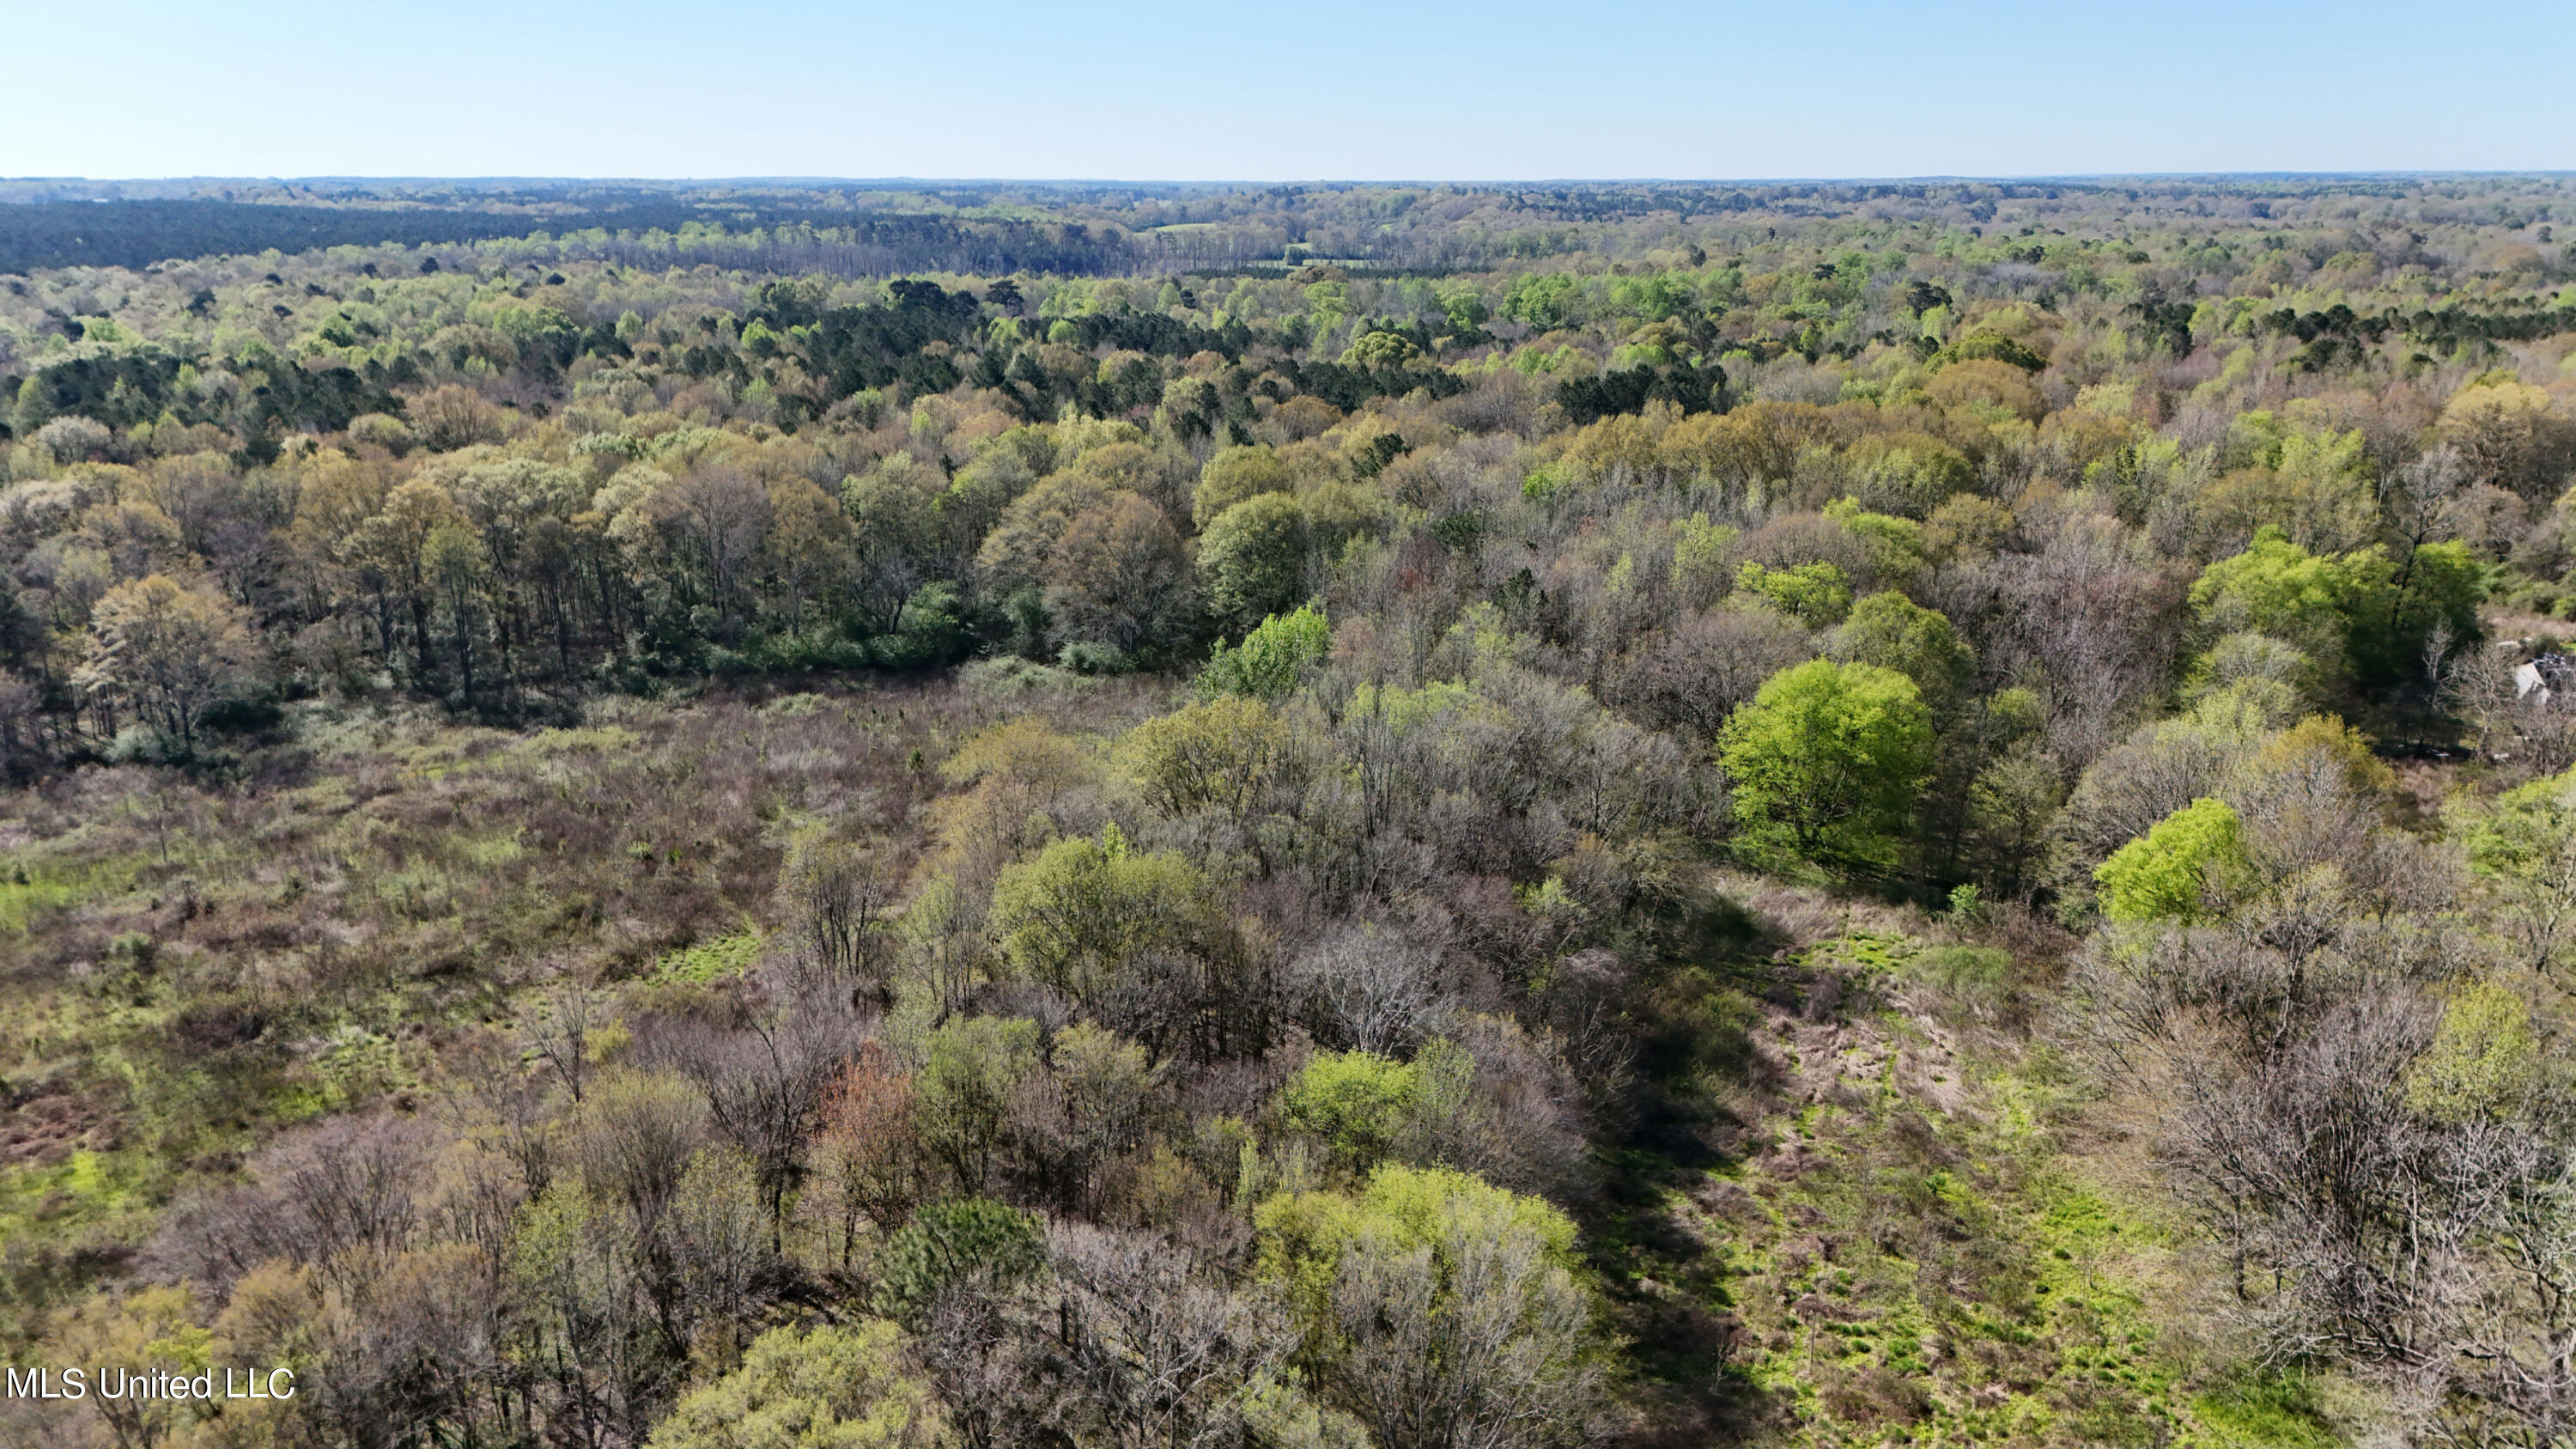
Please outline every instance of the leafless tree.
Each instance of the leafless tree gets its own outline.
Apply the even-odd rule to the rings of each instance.
[[[308,1265],[334,1286],[355,1290],[413,1242],[426,1218],[431,1163],[439,1144],[432,1123],[390,1116],[338,1117],[282,1139],[255,1162],[250,1185],[180,1213],[164,1243],[183,1271],[221,1288],[266,1261],[281,1260]]]
[[[654,1030],[647,1056],[668,1062],[701,1092],[710,1124],[752,1163],[777,1239],[783,1244],[786,1201],[803,1174],[805,1153],[828,1089],[875,1030],[874,1018],[857,1010],[842,991],[823,989],[793,994],[783,990],[755,1006],[738,1030],[695,1021],[664,1023]]]
[[[1056,1312],[1035,1318],[1059,1389],[1048,1418],[1085,1443],[1104,1442],[1122,1449],[1206,1449],[1238,1443],[1242,1432],[1240,1390],[1258,1374],[1282,1360],[1291,1338],[1283,1313],[1254,1294],[1230,1289],[1195,1264],[1186,1252],[1150,1235],[1066,1224],[1049,1233]]]
[[[1984,607],[1962,617],[1990,674],[2037,685],[2046,710],[2049,746],[2063,759],[2080,764],[2102,751],[2166,685],[2182,594],[2177,580],[2159,568],[2144,540],[2107,515],[2077,511],[2053,520],[2035,553],[1998,555],[1973,571],[1987,592]]]
[[[1299,957],[1289,970],[1290,988],[1303,996],[1311,1030],[1331,1046],[1386,1054],[1399,1053],[1443,1029],[1455,1012],[1455,999],[1440,987],[1440,951],[1392,924],[1362,921],[1336,927]]]
[[[600,1003],[592,991],[574,982],[561,982],[548,992],[529,1031],[529,1049],[555,1073],[577,1105],[582,1100],[593,1035],[599,1024]]]
[[[1776,672],[1814,656],[1813,635],[1793,619],[1763,608],[1719,608],[1680,618],[1630,656],[1613,681],[1609,696],[1643,721],[1664,729],[1687,729],[1702,739],[1712,739],[1737,707],[1750,700],[1759,686]]]
[[[889,995],[894,941],[890,929],[906,863],[887,852],[818,837],[797,840],[781,872],[779,893],[801,938],[800,943],[809,969],[866,997],[882,1001]]]
[[[2265,1351],[2285,1361],[2343,1361],[2391,1386],[2422,1438],[2465,1444],[2548,1444],[2565,1432],[2576,1398],[2568,1351],[2576,1345],[2576,1274],[2568,1160],[2545,1126],[2557,1109],[2514,1097],[2460,1108],[2424,1100],[2420,1085],[2450,984],[2483,964],[2476,943],[2423,910],[2376,910],[2335,884],[2339,871],[2309,868],[2219,926],[2169,931],[2146,943],[2091,944],[2077,962],[2076,997],[2107,1063],[2164,1107],[2156,1147],[2173,1184],[2215,1233],[2227,1259],[2239,1319]]]
[[[1588,1302],[1568,1272],[1548,1261],[1544,1247],[1532,1233],[1452,1232],[1438,1248],[1365,1239],[1346,1252],[1329,1293],[1335,1322],[1350,1347],[1326,1374],[1329,1396],[1366,1425],[1382,1449],[1525,1449],[1587,1442],[1599,1432],[1607,1392]]]

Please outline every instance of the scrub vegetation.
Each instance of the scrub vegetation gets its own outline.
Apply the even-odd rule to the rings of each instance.
[[[2576,1223],[2566,989],[2576,930],[2576,258],[2563,178],[1472,188],[165,188],[94,209],[117,266],[71,265],[57,201],[0,199],[25,253],[0,302],[0,1358],[28,1367],[291,1368],[292,1400],[0,1401],[0,1440],[127,1449],[821,1449],[1564,1449],[1578,1445],[2554,1445],[2576,1430]]]

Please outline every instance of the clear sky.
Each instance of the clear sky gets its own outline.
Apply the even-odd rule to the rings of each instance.
[[[1534,4],[1521,0],[1310,0],[1256,5],[966,0],[898,5],[797,0],[738,6],[649,0],[243,0],[11,0],[0,176],[755,176],[1232,179],[1764,178],[2312,170],[2576,168],[2576,0],[2296,3],[2279,0],[2012,0]]]

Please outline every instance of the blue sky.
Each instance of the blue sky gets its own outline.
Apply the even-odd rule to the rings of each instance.
[[[702,4],[447,0],[434,4],[171,0],[20,1],[12,17],[8,120],[0,125],[0,176],[476,175],[970,177],[1173,179],[1763,178],[2311,170],[2576,168],[2576,3],[2330,4],[2156,0],[2120,5],[2019,0],[1536,4],[1404,0],[1183,6],[1163,3]]]

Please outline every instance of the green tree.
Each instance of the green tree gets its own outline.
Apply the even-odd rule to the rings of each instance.
[[[2115,851],[2095,872],[2106,916],[2115,921],[2139,921],[2168,918],[2191,922],[2203,914],[2208,893],[2238,886],[2249,868],[2241,837],[2241,823],[2234,809],[2221,800],[2203,797],[2159,822],[2144,835]]]
[[[1383,1449],[1433,1449],[1464,1444],[1513,1449],[1577,1443],[1590,1433],[1603,1400],[1605,1344],[1595,1325],[1591,1297],[1571,1270],[1574,1225],[1545,1201],[1495,1188],[1464,1172],[1384,1165],[1358,1194],[1311,1192],[1276,1196],[1256,1209],[1257,1273],[1283,1292],[1301,1336],[1297,1364],[1326,1402],[1360,1420]]]
[[[1748,560],[1739,567],[1736,587],[1769,601],[1773,606],[1813,628],[1827,628],[1841,621],[1851,605],[1852,593],[1848,578],[1840,568],[1828,562],[1814,562],[1776,569]]]
[[[1005,1289],[1037,1274],[1046,1264],[1046,1248],[1037,1224],[1029,1215],[989,1199],[969,1197],[927,1205],[887,1240],[875,1263],[877,1284],[871,1308],[879,1314],[914,1326],[922,1322],[944,1292],[966,1284]]]
[[[1365,1051],[1315,1054],[1281,1093],[1277,1107],[1282,1124],[1293,1130],[1310,1133],[1324,1140],[1340,1162],[1356,1168],[1368,1168],[1385,1155],[1410,1115],[1421,1092],[1420,1073],[1414,1064],[1400,1062]]]
[[[923,1044],[921,1066],[914,1078],[914,1124],[924,1147],[939,1159],[967,1192],[980,1192],[989,1178],[1015,1090],[1039,1068],[1039,1037],[1035,1022],[1021,1018],[967,1017],[944,1022]]]
[[[1973,654],[1944,614],[1915,604],[1903,594],[1892,590],[1870,595],[1854,605],[1847,620],[1828,639],[1828,649],[1836,659],[1888,668],[1909,678],[1928,701],[1947,700],[1968,682],[1974,663]]]
[[[935,1444],[941,1439],[941,1417],[929,1383],[905,1361],[901,1334],[892,1322],[866,1321],[847,1327],[822,1326],[805,1333],[786,1326],[765,1332],[747,1348],[740,1368],[685,1396],[649,1439],[650,1449],[908,1449]]]
[[[1734,788],[1733,809],[1745,832],[1743,844],[1757,857],[1802,859],[1839,869],[1882,869],[1893,863],[1915,796],[1932,769],[1934,741],[1929,712],[1913,680],[1879,665],[1814,660],[1776,674],[1730,716],[1717,741],[1718,757]]]
[[[1156,808],[1168,815],[1181,816],[1212,807],[1239,816],[1251,810],[1291,757],[1290,729],[1263,700],[1237,695],[1217,695],[1139,725],[1120,740],[1116,754]]]
[[[1201,694],[1235,694],[1275,700],[1294,691],[1310,669],[1330,655],[1332,634],[1328,621],[1311,607],[1302,605],[1290,614],[1267,617],[1231,649],[1221,639],[1198,681]]]
[[[1400,333],[1381,331],[1367,333],[1354,340],[1339,358],[1343,365],[1374,369],[1401,365],[1418,355],[1418,350],[1411,341]]]
[[[991,920],[1005,959],[1027,976],[1083,1000],[1092,999],[1115,983],[1133,960],[1151,950],[1186,947],[1207,921],[1207,884],[1198,868],[1177,852],[1135,852],[1113,824],[1098,837],[1057,840],[1032,859],[1007,866],[995,880]]]
[[[2451,993],[2432,1042],[2416,1063],[2408,1085],[2408,1105],[2442,1122],[2470,1122],[2510,1116],[2522,1107],[2543,1076],[2542,1056],[2532,1030],[2530,1008],[2522,998],[2494,982],[2473,982]]]
[[[2568,950],[2572,927],[2576,927],[2576,770],[2507,791],[2483,811],[2467,815],[2461,835],[2472,867],[2500,897],[2506,926],[2530,965],[2543,968],[2560,962]]]
[[[2277,527],[2260,528],[2245,551],[2210,564],[2189,590],[2190,603],[2203,622],[2221,633],[2252,632],[2287,641],[2314,660],[2329,661],[2343,657],[2346,628],[2345,608],[2353,590],[2346,569],[2291,542]]]
[[[1279,493],[1262,493],[1232,506],[1208,526],[1202,539],[1198,562],[1210,606],[1223,618],[1244,624],[1295,605],[1306,593],[1306,566],[1311,539],[1307,515],[1294,499]]]
[[[2334,558],[2312,554],[2266,525],[2244,552],[2209,565],[2190,591],[2190,601],[2206,625],[2222,633],[2249,631],[2287,641],[2319,664],[2341,662],[2356,683],[2373,690],[2395,686],[2420,674],[2437,634],[2453,649],[2482,637],[2478,606],[2485,596],[2484,573],[2461,543],[2426,544],[2413,548],[2400,566],[2376,546]]]
[[[1289,470],[1270,445],[1225,447],[1203,464],[1191,507],[1195,524],[1203,530],[1232,507],[1259,495],[1289,491],[1293,481]]]

